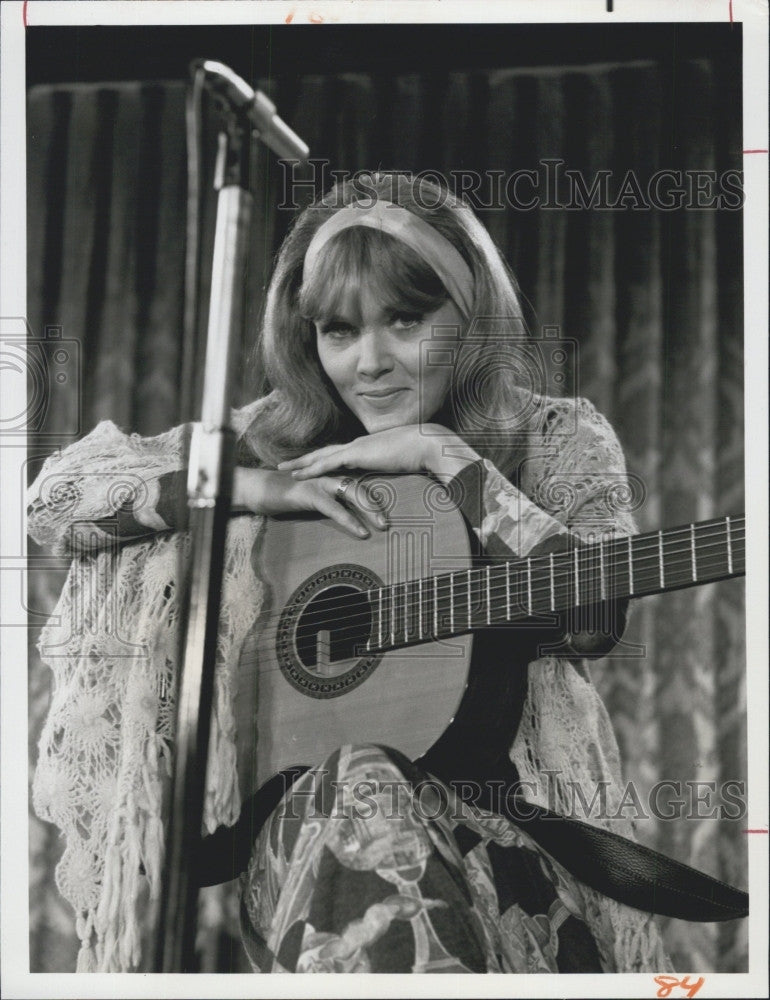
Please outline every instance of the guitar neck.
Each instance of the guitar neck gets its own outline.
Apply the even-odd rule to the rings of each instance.
[[[563,552],[483,565],[379,588],[368,592],[372,621],[366,649],[380,651],[465,633],[477,628],[513,623],[604,601],[638,597],[695,586],[745,574],[745,516],[739,515],[633,536],[603,539],[591,544],[575,546]]]

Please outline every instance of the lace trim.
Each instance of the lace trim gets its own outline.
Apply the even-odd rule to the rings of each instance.
[[[174,684],[177,671],[175,631],[178,614],[175,583],[179,547],[189,543],[187,534],[163,535],[118,550],[105,548],[74,559],[60,599],[38,643],[42,659],[53,671],[52,703],[39,742],[39,758],[33,784],[33,804],[38,815],[60,827],[67,843],[56,873],[57,887],[74,908],[81,944],[77,971],[126,971],[139,964],[141,933],[136,907],[146,886],[154,896],[159,890],[164,840],[161,807],[162,783],[170,768]],[[123,435],[112,422],[104,422],[82,441],[47,461],[30,493],[30,530],[34,537],[64,553],[73,549],[73,522],[84,521],[93,532],[92,519],[108,517],[125,501],[127,487],[151,499],[152,478],[181,467],[182,428],[151,439]],[[207,831],[235,822],[241,809],[236,764],[233,698],[240,648],[261,605],[262,585],[251,571],[251,553],[263,519],[233,518],[228,528],[210,749],[203,822]]]

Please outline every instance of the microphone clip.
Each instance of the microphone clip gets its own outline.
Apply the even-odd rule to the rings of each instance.
[[[225,64],[214,60],[195,60],[191,65],[191,73],[201,73],[205,88],[211,93],[228,118],[236,118],[247,121],[266,145],[280,158],[306,162],[309,155],[309,148],[276,113],[276,107],[265,94],[253,88]]]

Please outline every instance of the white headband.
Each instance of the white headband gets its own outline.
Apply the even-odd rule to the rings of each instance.
[[[304,259],[303,282],[312,274],[320,252],[327,242],[344,229],[354,226],[365,226],[385,232],[407,244],[435,271],[464,317],[468,319],[472,315],[474,282],[470,268],[453,244],[424,219],[389,201],[378,199],[370,205],[354,203],[338,211],[321,225],[312,238]]]

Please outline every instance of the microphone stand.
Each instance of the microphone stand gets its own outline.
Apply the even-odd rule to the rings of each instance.
[[[157,972],[191,972],[195,969],[195,940],[198,890],[201,882],[196,863],[200,848],[227,523],[230,512],[236,436],[230,425],[230,404],[242,316],[252,204],[249,170],[256,97],[246,83],[219,63],[202,63],[194,67],[215,94],[225,120],[219,143],[214,185],[218,196],[201,418],[192,431],[188,477],[190,551],[181,548],[178,572],[180,637],[180,672],[176,693],[175,749],[162,891],[159,911],[154,966]],[[299,140],[287,150],[286,131],[295,138],[283,125],[281,153],[304,159],[308,148]],[[230,91],[237,80],[237,101],[222,86],[223,78]]]

